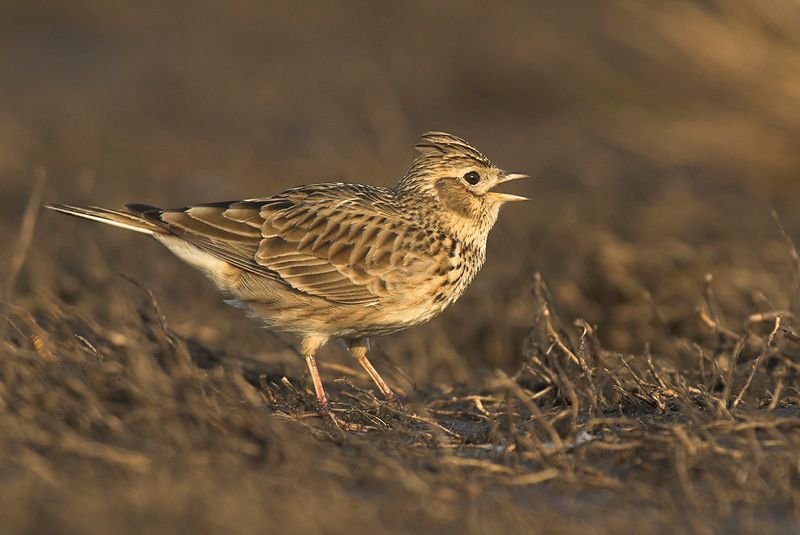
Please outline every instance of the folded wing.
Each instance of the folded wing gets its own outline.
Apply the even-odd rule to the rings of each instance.
[[[388,295],[423,282],[436,270],[436,255],[430,255],[430,236],[414,224],[393,214],[389,203],[372,192],[368,195],[352,186],[342,184],[297,188],[271,198],[208,204],[175,210],[158,210],[138,205],[128,206],[130,210],[167,227],[169,231],[204,251],[245,271],[281,282],[299,292],[343,304],[375,305]]]

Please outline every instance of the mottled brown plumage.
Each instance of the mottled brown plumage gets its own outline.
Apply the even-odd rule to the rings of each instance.
[[[49,204],[51,209],[152,235],[185,261],[204,271],[229,298],[230,303],[245,308],[271,328],[299,335],[322,411],[328,413],[328,402],[315,364],[315,352],[331,338],[342,338],[387,399],[395,396],[366,358],[369,337],[397,332],[430,320],[461,296],[485,261],[486,241],[502,204],[522,197],[491,191],[497,184],[526,175],[504,173],[466,141],[442,132],[426,133],[417,147],[422,153],[394,186],[388,188],[355,184],[329,183],[296,187],[270,197],[200,205],[168,210],[138,204],[126,205],[127,211]]]

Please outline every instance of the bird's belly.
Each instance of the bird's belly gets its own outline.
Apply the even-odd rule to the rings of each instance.
[[[443,311],[455,299],[439,299],[435,293],[417,297],[409,294],[399,297],[389,297],[373,305],[348,305],[332,303],[319,298],[295,295],[280,289],[274,299],[266,298],[271,292],[265,292],[262,285],[257,298],[238,297],[228,303],[246,308],[269,328],[299,335],[316,334],[333,337],[356,338],[392,334],[428,321]]]
[[[248,309],[269,328],[299,335],[316,334],[332,337],[351,338],[384,335],[394,333],[424,323],[440,313],[442,308],[418,306],[388,309],[379,305],[368,306],[358,305],[337,305],[328,303],[310,302],[294,305],[284,301],[280,303],[260,301],[231,300],[229,303]]]
[[[221,289],[231,297],[227,303],[247,310],[269,328],[302,336],[310,334],[349,338],[387,335],[421,324],[435,317],[462,295],[472,278],[473,273],[467,273],[459,266],[413,287],[400,284],[374,304],[341,304],[293,290],[281,282],[236,270],[203,269]],[[174,252],[187,256],[195,252],[192,247],[185,251],[172,248]],[[191,257],[192,263],[202,268],[207,268],[199,261],[206,259]]]
[[[374,336],[393,333],[422,324],[436,317],[461,296],[468,285],[467,281],[465,284],[455,284],[450,287],[443,286],[439,284],[433,285],[429,288],[412,291],[402,292],[395,296],[385,299],[364,317],[364,321],[353,327],[364,333],[360,336]]]

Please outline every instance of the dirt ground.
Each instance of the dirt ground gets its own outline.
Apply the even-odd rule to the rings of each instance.
[[[0,5],[0,301],[0,530],[4,533],[359,533],[536,533],[797,532],[800,525],[800,263],[795,246],[800,237],[800,5],[795,2],[489,2],[453,1],[389,3],[111,2],[41,0]],[[268,195],[297,184],[341,180],[387,185],[397,179],[414,156],[413,145],[426,130],[447,130],[472,141],[504,169],[531,172],[537,178],[514,189],[534,201],[505,210],[490,238],[487,264],[465,296],[432,323],[375,342],[374,362],[405,400],[402,411],[384,404],[341,346],[331,343],[319,356],[339,416],[363,426],[363,432],[343,432],[316,416],[312,389],[291,339],[270,333],[221,301],[211,284],[147,237],[35,210],[44,202],[86,203],[112,207],[134,201],[166,206]]]

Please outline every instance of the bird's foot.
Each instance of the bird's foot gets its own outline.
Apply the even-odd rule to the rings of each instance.
[[[369,430],[366,426],[346,421],[340,418],[331,411],[329,406],[326,404],[320,406],[320,415],[324,418],[329,419],[335,426],[344,431],[359,432],[363,432]]]

